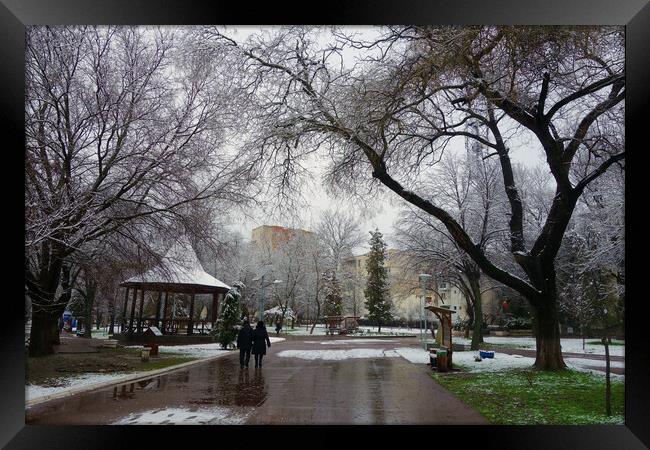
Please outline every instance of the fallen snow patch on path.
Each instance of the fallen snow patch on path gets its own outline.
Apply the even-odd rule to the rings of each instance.
[[[159,353],[173,353],[182,354],[185,356],[200,358],[204,358],[226,353],[231,353],[233,350],[224,350],[219,343],[212,343],[208,344],[185,345],[163,346],[159,346]],[[285,341],[285,338],[275,337],[270,337],[270,342],[273,343]],[[142,346],[131,346],[125,348],[145,348]]]
[[[401,347],[393,349],[397,354],[402,357],[413,363],[420,364],[426,364],[430,362],[429,353],[420,348],[406,347]]]
[[[123,377],[125,373],[101,374],[92,373],[69,377],[61,377],[49,380],[50,383],[56,386],[49,386],[33,385],[29,384],[25,386],[25,398],[27,401],[33,399],[68,390],[73,387],[76,388],[83,386],[109,381]]]
[[[361,348],[359,349],[321,350],[285,350],[278,353],[277,355],[281,357],[287,357],[304,359],[309,360],[315,360],[319,359],[326,360],[341,360],[357,358],[370,358],[393,357],[399,356],[397,353],[391,350],[379,349],[371,349]]]
[[[362,344],[366,343],[371,344],[379,342],[384,342],[382,343],[391,342],[395,342],[394,340],[386,339],[379,339],[366,338],[368,339],[360,338],[354,338],[352,339],[342,339],[327,341],[320,341],[319,343],[322,345],[350,344],[356,344],[360,343]],[[313,340],[308,342],[314,342]]]
[[[115,425],[192,425],[215,424],[242,424],[247,418],[249,414],[237,413],[227,408],[219,407],[213,407],[211,408],[192,409],[186,408],[169,408],[145,411],[145,412],[132,413],[125,417],[111,424]]]

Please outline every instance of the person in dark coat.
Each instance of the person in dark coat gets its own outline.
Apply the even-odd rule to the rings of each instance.
[[[266,353],[266,346],[271,347],[271,344],[268,333],[266,329],[263,321],[259,321],[256,326],[255,330],[253,330],[253,345],[252,352],[255,357],[255,367],[262,367],[262,361],[263,357]]]
[[[248,368],[251,352],[253,341],[253,330],[250,325],[247,319],[245,319],[242,327],[238,334],[237,341],[237,347],[240,351],[240,364],[241,368]]]

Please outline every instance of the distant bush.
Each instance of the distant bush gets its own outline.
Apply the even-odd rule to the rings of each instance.
[[[504,326],[507,329],[512,330],[527,329],[531,329],[532,325],[532,319],[525,317],[510,317],[505,321]]]

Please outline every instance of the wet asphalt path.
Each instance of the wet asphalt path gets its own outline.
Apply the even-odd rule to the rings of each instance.
[[[418,345],[416,338],[395,339],[353,343],[319,344],[324,340],[333,341],[341,338],[303,337],[273,344],[264,360],[264,368],[254,369],[252,357],[250,369],[239,369],[237,351],[230,355],[146,380],[82,394],[37,405],[26,411],[26,424],[41,424],[180,423],[195,423],[218,424],[240,423],[261,424],[487,424],[483,417],[433,381],[425,364],[412,364],[401,357],[360,358],[329,361],[279,357],[277,353],[286,350],[385,349]]]

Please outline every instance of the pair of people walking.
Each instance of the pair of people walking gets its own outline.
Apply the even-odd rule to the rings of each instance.
[[[255,368],[262,367],[262,361],[263,357],[266,353],[266,346],[271,347],[269,336],[263,321],[258,322],[255,329],[252,329],[248,321],[244,320],[243,326],[239,332],[237,339],[237,347],[240,351],[240,368],[248,368],[251,352],[255,358]]]

